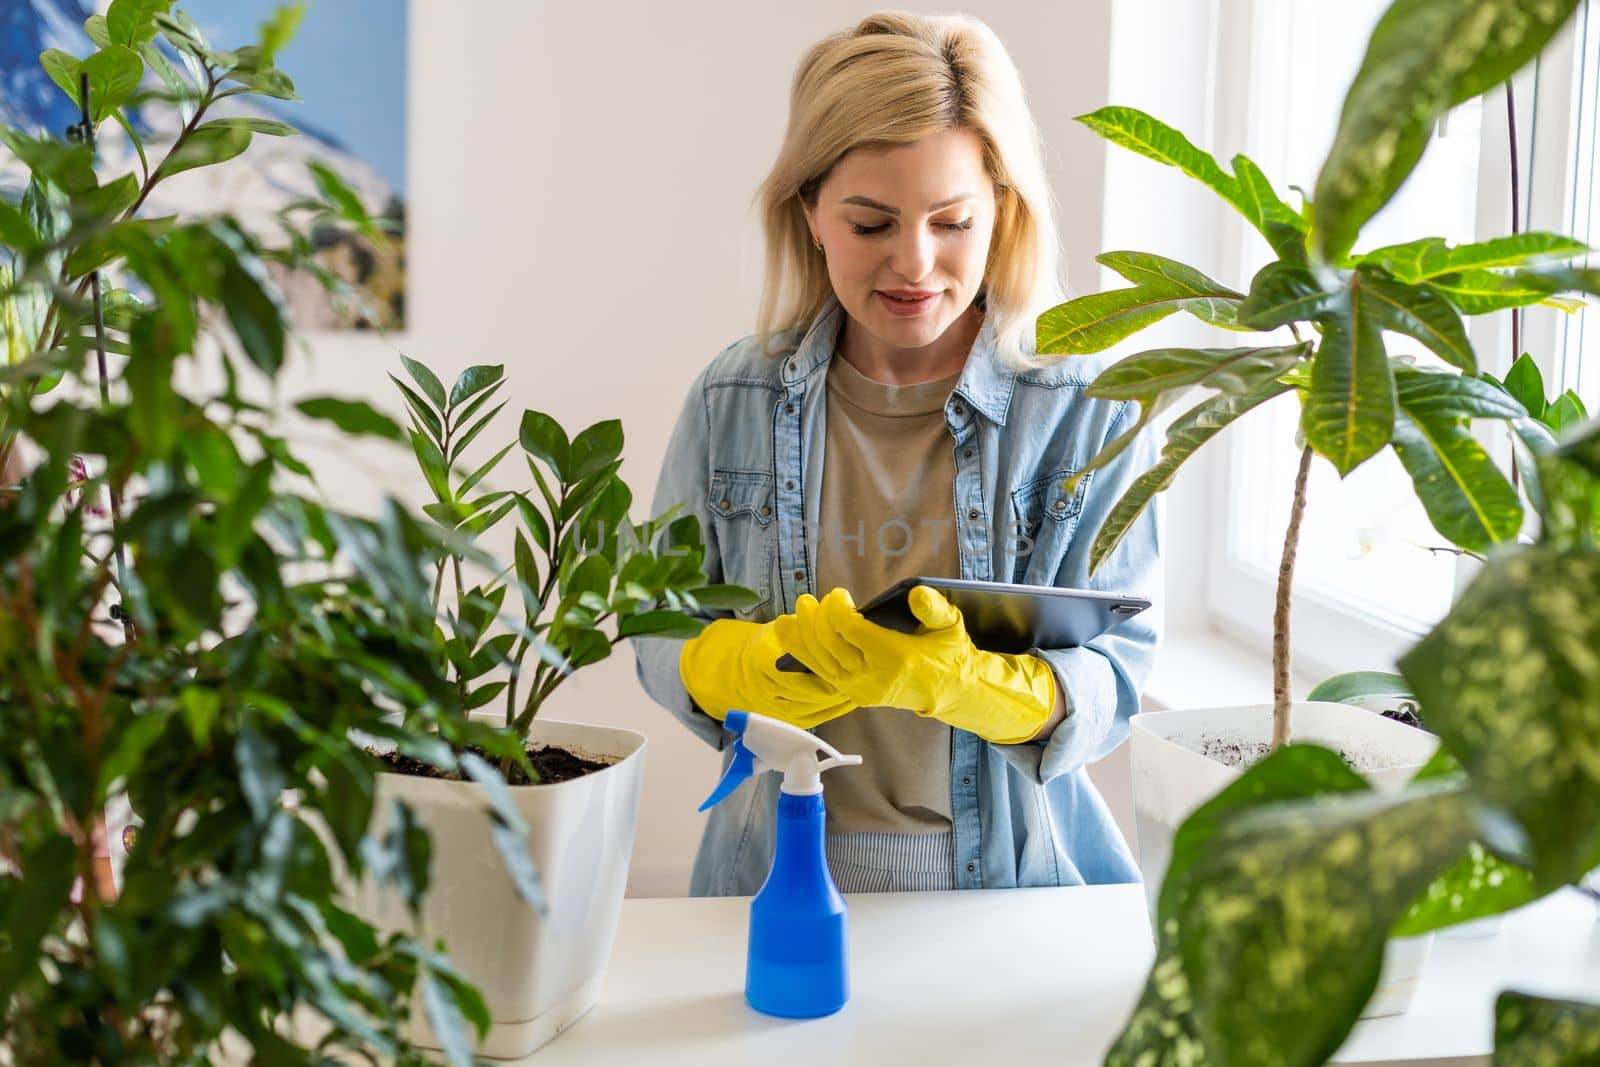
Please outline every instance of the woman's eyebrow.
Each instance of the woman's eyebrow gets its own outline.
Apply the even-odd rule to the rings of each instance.
[[[841,199],[840,204],[855,204],[875,209],[894,216],[900,216],[900,210],[896,207],[889,206],[863,196],[852,196]],[[934,204],[929,207],[930,212],[939,210],[965,200],[974,198],[976,194],[970,193],[962,193],[943,201]]]

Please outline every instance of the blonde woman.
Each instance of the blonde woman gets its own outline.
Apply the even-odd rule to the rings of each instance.
[[[1157,517],[1149,511],[1091,580],[1087,563],[1090,538],[1122,491],[1153,459],[1143,443],[1064,493],[1061,482],[1137,419],[1130,406],[1085,397],[1097,363],[1037,359],[1033,341],[1036,316],[1061,298],[1053,214],[1040,143],[1015,66],[992,31],[972,18],[884,12],[819,42],[803,57],[793,81],[788,134],[760,193],[768,254],[758,333],[730,345],[694,381],[669,446],[653,507],[679,504],[702,522],[710,578],[753,588],[764,597],[755,608],[717,618],[694,640],[637,639],[639,674],[646,691],[711,745],[726,748],[721,719],[738,708],[794,722],[865,762],[828,774],[828,860],[842,891],[934,890],[1138,881],[1137,866],[1084,767],[1123,739],[1157,640],[1158,615],[1151,610],[1085,646],[1002,656],[974,647],[955,608],[925,586],[912,593],[920,631],[904,636],[866,622],[854,605],[909,575],[962,577],[1154,595],[1161,579]],[[778,775],[762,775],[713,809],[692,871],[692,895],[753,894],[772,862]],[[790,652],[813,673],[783,673],[774,664]]]

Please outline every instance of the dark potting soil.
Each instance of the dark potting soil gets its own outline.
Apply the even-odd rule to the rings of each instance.
[[[1414,710],[1415,705],[1408,703],[1404,703],[1399,708],[1382,710],[1381,716],[1418,729],[1426,729],[1422,721]]]
[[[1270,744],[1263,742],[1245,742],[1236,738],[1226,737],[1204,736],[1200,743],[1201,754],[1226,766],[1245,768],[1252,766],[1270,752]],[[1342,748],[1337,752],[1343,762],[1359,771],[1379,769],[1379,762],[1374,755],[1364,752],[1354,752]]]
[[[531,745],[524,749],[542,784],[553,784],[577,778],[610,767],[616,760],[596,759],[559,746],[547,745]],[[396,752],[383,752],[369,747],[368,752],[382,761],[390,769],[403,775],[450,780],[464,780],[462,772],[442,773],[439,769],[419,759]],[[475,747],[468,750],[491,763],[498,763],[497,759]],[[509,784],[529,784],[519,780]]]

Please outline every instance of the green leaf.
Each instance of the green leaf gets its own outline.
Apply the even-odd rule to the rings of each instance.
[[[525,412],[521,421],[519,439],[522,447],[530,456],[543,460],[563,483],[575,480],[567,474],[571,469],[571,447],[559,423],[550,416],[540,412],[530,410]]]
[[[579,433],[571,443],[571,471],[568,481],[579,482],[609,465],[619,457],[624,447],[624,434],[620,420],[611,419],[594,424]]]
[[[1525,859],[1539,889],[1557,887],[1583,874],[1583,863],[1600,845],[1600,656],[1600,614],[1593,609],[1593,591],[1600,588],[1600,554],[1584,549],[1541,544],[1493,555],[1447,617],[1400,661],[1400,669],[1428,711],[1430,727],[1467,771],[1475,795],[1511,817],[1521,834],[1518,861]]]
[[[329,396],[311,398],[298,403],[296,407],[301,413],[311,418],[332,422],[341,431],[348,434],[376,436],[395,441],[406,441],[405,432],[394,421],[363,402],[346,400]]]
[[[265,823],[278,808],[280,795],[286,784],[277,747],[250,722],[240,724],[234,750],[240,788],[257,823]]]
[[[451,991],[430,972],[424,975],[422,982],[422,998],[425,1014],[448,1062],[456,1067],[471,1067],[475,1062],[472,1045],[466,1027],[466,1022]]]
[[[630,616],[622,620],[618,628],[618,634],[623,637],[642,636],[686,638],[697,636],[705,627],[704,621],[675,611],[657,610]]]
[[[1312,272],[1303,265],[1279,261],[1267,265],[1258,272],[1252,281],[1249,295],[1237,309],[1238,322],[1260,331],[1322,317],[1335,309],[1345,297],[1345,289],[1326,290]]]
[[[524,524],[538,545],[547,553],[551,551],[551,533],[549,524],[546,518],[525,495],[518,493],[517,498],[517,507]]]
[[[1548,404],[1542,375],[1536,363],[1529,354],[1523,353],[1515,361],[1505,377],[1504,387],[1524,408],[1532,419],[1542,419]]]
[[[1266,177],[1255,163],[1244,155],[1235,155],[1231,162],[1237,179],[1239,196],[1236,206],[1250,223],[1264,236],[1281,260],[1304,263],[1306,257],[1306,238],[1308,227],[1302,217],[1280,199]]]
[[[1096,260],[1137,285],[1153,291],[1168,292],[1193,298],[1182,307],[1202,320],[1215,325],[1232,326],[1235,322],[1235,309],[1242,296],[1183,263],[1149,253],[1116,251],[1098,255]]]
[[[437,376],[423,364],[402,354],[400,358],[404,367],[408,374],[433,404],[436,410],[443,412],[447,405],[446,393]]]
[[[1468,845],[1468,853],[1432,882],[1410,907],[1391,932],[1393,936],[1415,936],[1462,923],[1502,913],[1532,902],[1542,895],[1534,889],[1531,875],[1527,870],[1496,858],[1478,842]]]
[[[613,574],[610,562],[600,556],[589,556],[582,560],[564,579],[560,584],[559,592],[563,598],[587,592],[592,592],[603,597],[609,592]]]
[[[1316,686],[1306,697],[1306,701],[1360,704],[1370,697],[1381,696],[1404,697],[1409,698],[1413,695],[1405,680],[1397,674],[1371,671],[1345,673],[1328,679]]]
[[[1310,745],[1291,745],[1267,756],[1192,814],[1174,834],[1172,859],[1161,887],[1156,924],[1158,937],[1157,957],[1136,1010],[1105,1061],[1107,1067],[1203,1067],[1220,1061],[1209,1055],[1200,1035],[1192,988],[1181,957],[1178,914],[1189,889],[1189,876],[1197,860],[1209,850],[1213,838],[1229,821],[1260,807],[1289,800],[1345,792],[1365,792],[1366,783],[1330,751]]]
[[[1600,1061],[1600,1004],[1546,998],[1512,991],[1500,993],[1495,1006],[1495,1067],[1586,1067]]]
[[[292,40],[303,18],[306,8],[305,0],[293,3],[283,4],[274,9],[273,13],[261,26],[259,45],[263,63],[269,65],[274,61],[276,54]]]
[[[1372,263],[1380,266],[1404,283],[1410,284],[1445,274],[1467,270],[1519,266],[1551,259],[1568,259],[1588,253],[1591,249],[1584,243],[1563,235],[1543,232],[1525,232],[1480,242],[1451,247],[1440,238],[1427,238],[1406,244],[1381,248],[1357,257],[1357,263]]]
[[[1087,389],[1087,395],[1108,399],[1130,399],[1145,402],[1164,392],[1198,385],[1234,394],[1249,393],[1278,378],[1311,353],[1310,342],[1295,345],[1259,348],[1205,349],[1170,348],[1146,351],[1125,358],[1103,371]]]
[[[232,116],[210,120],[200,125],[195,132],[210,130],[241,130],[272,136],[296,136],[300,132],[294,127],[278,120],[241,116]]]
[[[225,261],[221,281],[221,302],[242,348],[253,364],[268,374],[275,376],[282,366],[287,329],[285,310],[265,279],[265,272],[251,255],[248,262],[244,256],[231,257]]]
[[[448,400],[449,406],[453,409],[478,393],[502,380],[504,376],[504,365],[478,365],[467,368],[460,374],[451,388]]]
[[[1397,384],[1397,399],[1409,412],[1432,418],[1452,418],[1456,419],[1487,418],[1511,420],[1523,417],[1523,409],[1503,389],[1481,378],[1444,371],[1426,370],[1404,364],[1397,359],[1390,362]]]
[[[1355,276],[1344,300],[1323,318],[1324,334],[1312,365],[1311,390],[1303,402],[1301,426],[1309,445],[1333,463],[1343,477],[1384,447],[1391,439],[1395,418],[1395,385],[1382,337],[1381,316],[1374,314],[1364,295],[1361,279]]]
[[[374,232],[374,226],[369,213],[354,190],[333,170],[320,162],[313,161],[307,164],[325,201],[331,206],[338,217],[354,224],[365,233]],[[436,402],[443,411],[444,405],[442,385],[439,392],[441,398]]]
[[[1219,394],[1204,401],[1177,418],[1168,428],[1166,440],[1157,463],[1134,482],[1114,506],[1094,538],[1090,554],[1091,575],[1108,558],[1155,495],[1169,486],[1181,465],[1203,445],[1235,420],[1266,401],[1289,390],[1290,386],[1273,381],[1246,395]]]
[[[1459,315],[1448,301],[1438,294],[1424,287],[1404,285],[1381,276],[1367,268],[1358,271],[1361,282],[1361,293],[1367,305],[1378,317],[1383,329],[1403,333],[1418,340],[1447,362],[1471,375],[1477,373],[1477,359]]]
[[[443,456],[437,445],[422,434],[414,430],[409,432],[412,447],[428,485],[439,501],[446,502],[454,501],[455,497],[449,487],[447,466]]]
[[[1443,296],[1463,314],[1479,315],[1505,309],[1540,303],[1559,291],[1560,286],[1552,279],[1527,270],[1501,274],[1486,270],[1468,270],[1433,277],[1424,284]]]
[[[84,24],[84,31],[91,41],[98,48],[108,47],[112,42],[105,15],[97,14],[86,17]]]
[[[136,51],[122,44],[113,43],[81,61],[62,51],[51,49],[41,54],[40,61],[47,74],[68,96],[76,107],[82,107],[79,98],[79,74],[87,70],[90,78],[91,119],[97,125],[123,105],[137,88],[144,71],[144,64]]]
[[[516,445],[514,442],[505,446],[497,453],[475,470],[461,483],[458,492],[463,497],[482,481]]]
[[[118,44],[135,48],[154,39],[158,31],[154,19],[157,14],[166,14],[170,8],[172,0],[113,0],[105,16],[104,22],[109,38]]]
[[[1036,323],[1036,345],[1039,353],[1080,354],[1099,352],[1181,309],[1212,324],[1234,326],[1234,309],[1243,296],[1183,264],[1145,253],[1109,252],[1096,259],[1139,284],[1135,288],[1115,290],[1073,299],[1044,312]]]
[[[38,191],[40,182],[48,182],[71,197],[95,189],[98,183],[92,164],[92,155],[87,145],[82,143],[60,143],[47,139],[36,140],[13,128],[0,126],[0,140],[32,171],[33,177],[22,203],[41,238],[51,242],[65,233],[67,217],[64,211],[60,212],[61,223],[55,222],[56,205],[49,193]]]
[[[1250,217],[1236,179],[1225,172],[1212,156],[1192,144],[1183,134],[1145,113],[1130,107],[1108,106],[1076,119],[1104,139],[1163,164],[1176,167],[1215,191],[1229,203]]]
[[[220,93],[218,98],[245,91],[283,100],[296,101],[301,99],[297,94],[293,81],[279,69],[252,72],[230,71],[227,79],[238,82],[243,88]],[[319,164],[307,164],[314,168]]]
[[[249,147],[253,135],[248,129],[222,126],[203,131],[198,129],[178,145],[157,168],[159,179],[165,179],[189,170],[224,162],[241,154]]]
[[[451,449],[449,458],[452,463],[459,460],[466,449],[487,426],[506,404],[502,402],[472,425],[451,443]],[[506,450],[516,445],[514,441]]]
[[[133,174],[129,173],[108,182],[93,190],[74,196],[71,201],[71,212],[76,221],[106,221],[120,215],[136,200],[139,192],[139,182]]]
[[[402,393],[411,411],[435,442],[442,442],[443,427],[439,416],[424,400],[419,394],[407,386],[391,373],[389,376]]]
[[[178,441],[180,403],[172,381],[176,353],[172,341],[170,325],[153,315],[141,319],[133,331],[131,342],[135,354],[128,361],[123,374],[128,384],[132,402],[128,416],[132,429],[147,449],[155,456],[165,456]]]
[[[1215,1061],[1243,1067],[1282,1067],[1325,1063],[1345,1039],[1375,987],[1390,928],[1418,893],[1467,846],[1475,830],[1471,806],[1462,790],[1447,785],[1412,786],[1396,798],[1363,793],[1315,798],[1246,811],[1224,821],[1185,875],[1186,890],[1175,906],[1184,970],[1191,984],[1198,1028]]]
[[[1453,544],[1470,551],[1483,553],[1493,544],[1514,540],[1522,525],[1523,509],[1517,492],[1461,420],[1419,414],[1405,407],[1403,399],[1393,427],[1392,443],[1412,481],[1418,497],[1435,529]]]
[[[761,600],[760,594],[753,590],[740,586],[719,584],[698,587],[689,591],[695,600],[703,607],[716,610],[736,610],[755,607]]]
[[[1586,419],[1586,413],[1579,397],[1572,390],[1567,390],[1548,407],[1541,420],[1547,426],[1558,436],[1562,434],[1569,428],[1581,424]]]
[[[1577,0],[1551,0],[1537,4],[1522,0],[1462,0],[1446,4],[1431,0],[1395,0],[1374,30],[1361,66],[1348,91],[1333,145],[1315,186],[1313,231],[1321,256],[1335,262],[1351,248],[1362,226],[1389,200],[1419,161],[1436,119],[1449,108],[1478,95],[1509,77],[1543,47],[1574,11]]]
[[[460,758],[461,767],[468,777],[482,786],[494,815],[493,840],[505,863],[520,897],[543,914],[546,907],[544,893],[535,867],[527,849],[528,827],[512,799],[509,790],[499,772],[474,753],[468,752]]]

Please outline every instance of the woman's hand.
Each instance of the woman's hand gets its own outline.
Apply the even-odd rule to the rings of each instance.
[[[820,678],[860,706],[886,705],[933,717],[997,743],[1019,743],[1033,739],[1058,711],[1056,683],[1049,665],[1034,656],[989,653],[977,648],[968,636],[960,611],[933,588],[918,586],[911,591],[909,605],[921,626],[915,634],[904,634],[874,624],[857,611],[846,589],[835,588],[820,601],[805,593],[797,599],[795,614],[774,620],[778,641]]]
[[[788,650],[777,639],[775,625],[790,615],[765,624],[727,618],[711,622],[701,634],[685,643],[680,660],[680,678],[696,705],[720,722],[730,710],[745,710],[772,717],[806,730],[856,709],[859,705],[846,697],[838,688],[816,675],[778,671],[776,663]]]

